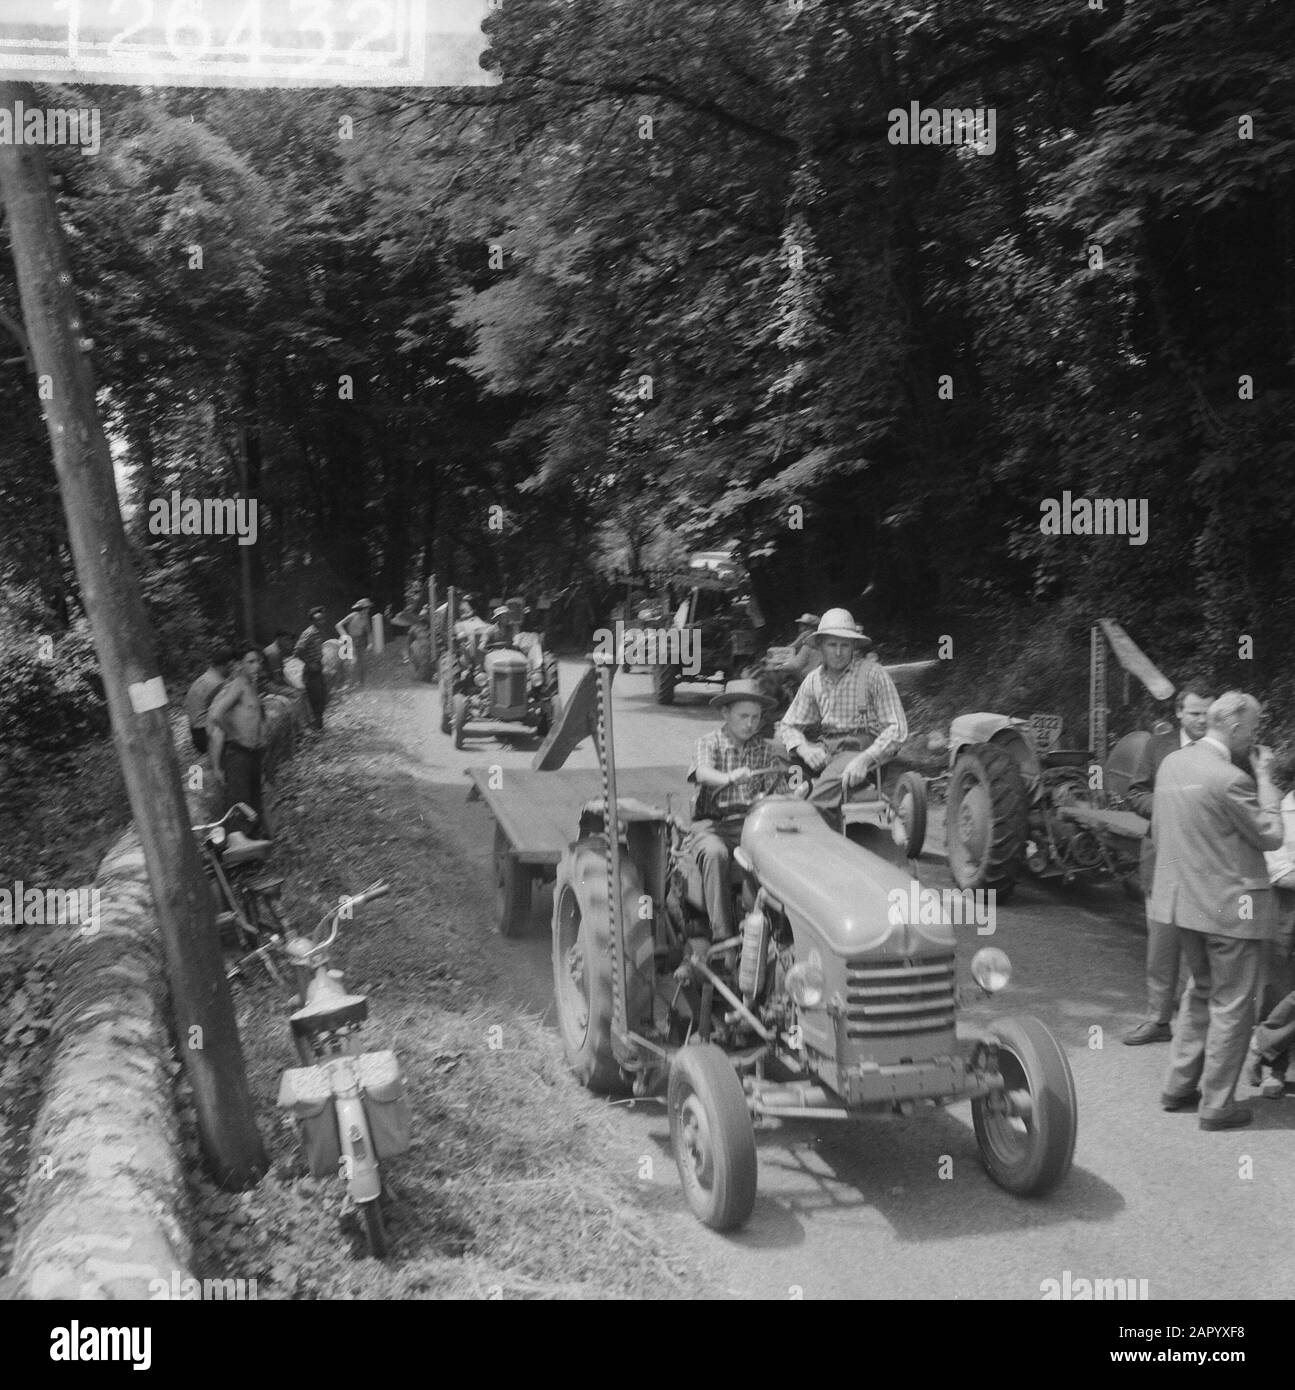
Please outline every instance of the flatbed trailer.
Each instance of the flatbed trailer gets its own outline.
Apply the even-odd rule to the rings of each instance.
[[[466,770],[472,784],[468,800],[484,799],[495,821],[494,852],[497,916],[500,933],[509,937],[522,934],[528,925],[534,884],[553,880],[560,859],[576,836],[584,805],[603,800],[603,775],[598,768],[565,768],[546,770],[477,767]],[[691,797],[686,765],[617,769],[617,801],[633,800],[671,815],[686,825],[690,822]]]

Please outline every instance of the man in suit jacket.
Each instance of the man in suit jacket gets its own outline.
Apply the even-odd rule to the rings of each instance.
[[[1181,954],[1176,930],[1166,922],[1155,921],[1148,907],[1155,866],[1153,835],[1148,834],[1141,846],[1140,883],[1147,902],[1147,981],[1148,1017],[1122,1039],[1127,1046],[1171,1041],[1170,1022],[1180,995],[1178,984]],[[1152,735],[1144,747],[1141,761],[1125,796],[1137,814],[1152,819],[1156,775],[1167,754],[1196,742],[1206,733],[1206,714],[1217,693],[1198,678],[1186,681],[1177,694],[1176,711],[1179,727],[1168,733]]]
[[[1278,794],[1269,774],[1270,750],[1253,748],[1260,717],[1259,703],[1251,696],[1232,690],[1209,706],[1206,735],[1194,745],[1168,753],[1158,770],[1152,821],[1156,863],[1148,915],[1177,928],[1183,956],[1193,977],[1179,1014],[1161,1103],[1166,1110],[1198,1109],[1202,1130],[1234,1129],[1250,1123],[1253,1112],[1235,1104],[1234,1093],[1249,1044],[1265,944],[1277,929],[1276,910],[1263,851],[1279,848],[1283,837]],[[1254,779],[1234,765],[1232,758],[1250,753]]]

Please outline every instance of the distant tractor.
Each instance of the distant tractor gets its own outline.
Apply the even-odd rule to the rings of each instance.
[[[756,660],[764,646],[759,633],[765,624],[752,596],[749,576],[739,558],[729,551],[697,552],[690,557],[688,570],[675,578],[671,587],[683,596],[669,622],[673,628],[697,631],[700,645],[701,669],[696,675],[685,675],[679,665],[659,664],[653,670],[655,700],[660,706],[673,703],[676,686],[682,679],[725,682],[743,674]]]

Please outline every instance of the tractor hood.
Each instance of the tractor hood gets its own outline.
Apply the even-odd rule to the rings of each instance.
[[[831,830],[816,810],[806,802],[786,797],[760,802],[746,819],[741,843],[766,891],[780,902],[797,934],[806,929],[842,958],[893,947],[894,955],[920,954],[924,949],[952,949],[956,938],[949,923],[916,924],[907,908],[914,896],[914,880],[909,873]]]
[[[527,671],[527,658],[519,651],[512,648],[493,648],[485,652],[484,665],[486,671],[492,673],[506,671]]]

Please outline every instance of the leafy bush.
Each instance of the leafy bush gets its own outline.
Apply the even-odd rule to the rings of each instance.
[[[21,745],[42,752],[53,753],[75,748],[107,730],[107,712],[98,665],[84,618],[65,634],[45,633],[0,611],[0,664],[6,675],[0,686],[0,741]]]

